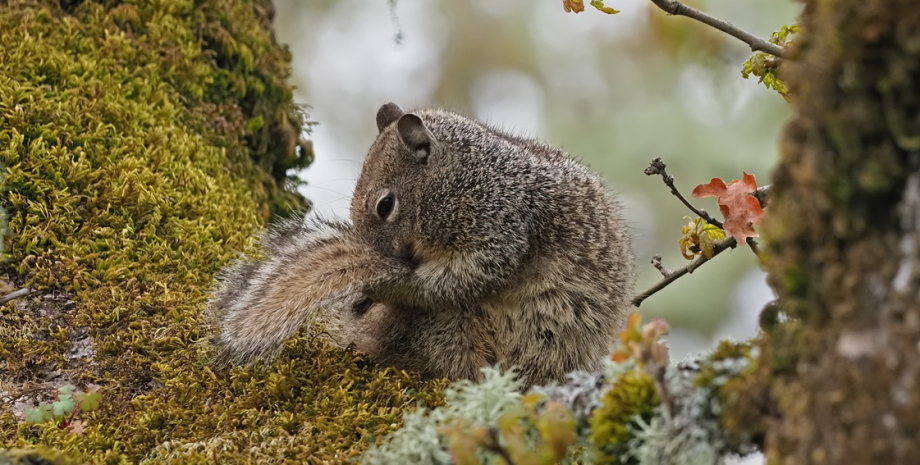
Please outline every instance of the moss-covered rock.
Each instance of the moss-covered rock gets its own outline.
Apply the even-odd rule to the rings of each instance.
[[[208,366],[207,330],[200,313],[214,272],[247,247],[270,213],[285,215],[304,206],[286,172],[310,162],[309,144],[298,140],[306,117],[292,105],[287,83],[289,53],[275,43],[270,33],[271,5],[266,1],[218,0],[139,0],[127,2],[3,2],[0,13],[0,162],[7,166],[3,204],[10,216],[2,274],[9,283],[38,290],[0,308],[0,446],[59,450],[74,460],[95,462],[182,461],[233,462],[299,460],[340,461],[365,449],[369,442],[399,425],[402,411],[418,404],[440,404],[440,382],[423,382],[402,372],[378,369],[358,356],[329,346],[307,332],[292,339],[273,365],[214,372]],[[49,399],[58,387],[69,382],[81,387],[91,383],[102,385],[103,401],[98,411],[82,414],[83,435],[48,424],[26,426],[20,414],[24,407]]]

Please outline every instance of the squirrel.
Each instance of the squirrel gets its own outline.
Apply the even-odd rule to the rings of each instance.
[[[520,378],[528,385],[560,381],[573,370],[599,370],[626,318],[633,289],[633,255],[621,208],[598,175],[562,151],[536,140],[515,136],[452,112],[435,108],[405,112],[395,103],[386,103],[376,114],[378,134],[367,155],[352,198],[349,222],[314,218],[284,223],[268,231],[261,240],[266,256],[239,260],[222,273],[207,308],[219,330],[212,340],[217,349],[217,364],[245,364],[274,357],[292,334],[308,322],[321,322],[333,343],[361,351],[380,364],[453,380],[478,378],[481,368],[498,363],[517,367]]]

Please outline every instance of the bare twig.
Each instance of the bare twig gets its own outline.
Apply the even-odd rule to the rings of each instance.
[[[656,174],[661,176],[664,182],[669,188],[672,194],[676,196],[683,204],[698,216],[708,223],[716,226],[722,230],[723,226],[722,223],[711,216],[706,211],[695,207],[676,189],[673,176],[668,175],[666,171],[666,164],[659,158],[655,158],[644,171],[646,175],[651,176]]]
[[[13,292],[0,297],[0,306],[12,300],[30,295],[34,291],[28,288],[24,288]]]
[[[753,192],[749,194],[757,199],[760,204],[761,208],[766,208],[769,200],[770,195],[772,192],[772,184],[768,184],[757,189]]]
[[[670,392],[666,379],[667,370],[669,357],[665,354],[665,361],[658,361],[650,352],[643,351],[642,360],[646,368],[647,372],[651,375],[653,383],[664,408],[664,416],[669,421],[673,419],[676,412],[676,405],[674,396]]]
[[[396,10],[396,0],[388,0],[388,4],[390,11],[390,16],[391,22],[395,32],[393,40],[396,45],[401,45],[405,36],[403,29],[400,22],[399,17]]]
[[[498,431],[494,428],[488,428],[488,437],[491,442],[485,445],[488,450],[498,455],[505,461],[507,465],[515,465],[515,463],[506,449],[501,446],[498,440]]]
[[[749,45],[752,51],[761,51],[778,57],[787,58],[787,52],[784,47],[771,43],[741,29],[726,21],[721,20],[693,8],[687,6],[675,0],[650,0],[657,6],[664,11],[671,15],[680,16],[685,16],[701,22],[730,35],[744,42]]]
[[[645,291],[633,298],[632,303],[635,307],[639,307],[643,301],[655,293],[661,290],[685,274],[690,274],[705,263],[711,260],[701,255],[685,266],[673,271],[667,275],[660,281]],[[714,244],[712,258],[727,249],[733,248],[737,246],[737,242],[733,237],[729,237]]]
[[[748,194],[756,198],[762,209],[766,207],[768,203],[770,194],[772,191],[772,185],[765,185]],[[762,256],[758,243],[752,238],[747,238],[746,243],[750,246],[753,253],[760,259]]]
[[[666,267],[662,264],[662,257],[659,255],[655,255],[651,260],[652,265],[662,274],[662,276],[666,278],[674,272]]]
[[[753,238],[748,237],[746,240],[746,244],[750,247],[751,251],[759,258],[761,258],[761,253],[759,245]]]

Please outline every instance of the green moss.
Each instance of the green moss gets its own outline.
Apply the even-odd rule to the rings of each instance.
[[[0,448],[0,465],[49,465],[53,464],[58,465],[73,465],[85,463],[76,457],[70,457],[60,452],[42,448],[36,449],[4,449]]]
[[[85,416],[85,434],[75,435],[48,425],[28,426],[6,406],[0,407],[0,445],[51,448],[89,462],[187,461],[238,462],[314,457],[319,461],[339,461],[355,455],[400,423],[402,412],[419,404],[439,405],[443,382],[424,382],[406,373],[378,369],[358,356],[327,345],[320,337],[304,333],[291,340],[282,356],[272,365],[215,372],[208,367],[207,331],[200,313],[215,273],[250,243],[271,212],[281,215],[304,206],[286,172],[310,162],[309,144],[298,139],[307,117],[293,105],[287,83],[289,53],[273,42],[269,29],[271,5],[266,1],[212,0],[139,0],[114,6],[109,2],[62,3],[43,1],[0,7],[0,41],[7,45],[0,57],[0,163],[7,165],[3,206],[9,212],[8,260],[1,266],[15,285],[38,288],[34,295],[2,306],[0,318],[0,359],[5,360],[3,390],[28,402],[46,400],[60,384],[101,384],[104,399],[100,409]]]
[[[804,292],[808,286],[808,274],[799,266],[792,264],[784,270],[783,281],[787,292],[791,294],[799,294]]]
[[[889,192],[893,180],[899,180],[901,168],[891,156],[867,161],[861,168],[861,171],[857,177],[859,186],[868,193],[885,193]]]
[[[636,418],[640,418],[647,422],[652,418],[655,409],[660,403],[652,380],[646,369],[631,369],[620,374],[611,387],[601,398],[601,406],[594,411],[590,421],[591,427],[590,442],[601,451],[598,458],[598,464],[607,464],[622,463],[620,458],[628,455],[628,443],[632,436],[630,426],[634,424]]]
[[[8,233],[8,216],[6,211],[1,204],[0,207],[0,262],[5,261],[5,248],[4,239]],[[0,163],[0,197],[5,197],[7,194],[5,184],[5,174],[6,168]]]

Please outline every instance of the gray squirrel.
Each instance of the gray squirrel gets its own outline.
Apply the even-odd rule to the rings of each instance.
[[[559,150],[536,140],[516,137],[450,111],[428,108],[407,113],[391,102],[377,112],[378,135],[364,163],[351,204],[351,222],[311,218],[279,224],[262,236],[265,257],[242,259],[224,271],[207,307],[219,332],[212,338],[218,364],[245,364],[274,357],[292,334],[307,323],[321,322],[333,343],[356,348],[381,364],[453,380],[478,378],[481,368],[498,363],[505,367],[516,366],[526,384],[541,384],[561,380],[573,370],[597,370],[625,322],[633,289],[633,253],[619,206],[597,175]]]

